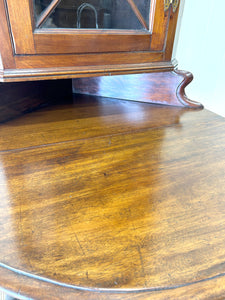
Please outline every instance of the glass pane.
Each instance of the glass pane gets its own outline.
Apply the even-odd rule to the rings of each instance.
[[[34,4],[34,13],[37,25],[37,27],[48,28],[85,28],[112,29],[147,30],[149,26],[149,20],[150,0],[91,0],[87,1],[75,0],[65,0],[59,1],[58,5],[54,7],[50,13],[46,15],[45,13],[54,1],[50,0],[33,0]],[[39,22],[41,18],[43,22]],[[45,16],[43,20],[43,15]]]

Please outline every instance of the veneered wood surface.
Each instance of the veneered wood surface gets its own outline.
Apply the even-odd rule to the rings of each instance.
[[[151,3],[152,1],[151,9],[154,10],[154,16],[152,16],[151,21],[153,21],[152,28],[152,34],[151,45],[150,49],[153,51],[160,51],[164,50],[165,42],[166,40],[167,30],[170,14],[170,10],[165,12],[164,9],[164,0],[152,0]]]
[[[15,65],[13,55],[13,51],[10,38],[10,31],[8,27],[7,18],[5,11],[5,4],[4,0],[0,0],[0,21],[1,19],[0,26],[0,41],[1,39],[0,48],[0,79],[1,77],[1,71],[5,68],[15,68]]]
[[[20,54],[36,54],[35,47],[33,37],[33,24],[31,16],[32,16],[32,12],[30,10],[30,4],[29,0],[21,0],[19,2],[12,0],[7,0],[7,11],[9,16],[11,33],[13,37],[13,41],[15,53]]]
[[[200,103],[188,99],[185,93],[185,87],[192,81],[193,77],[190,72],[176,70],[169,72],[159,72],[143,74],[112,76],[113,77],[104,76],[89,78],[81,78],[73,79],[73,92],[77,93],[101,96],[106,97],[112,97],[122,99],[158,104],[164,104],[174,106],[183,106],[195,108],[203,108]]]
[[[60,68],[65,67],[77,66],[80,68],[83,66],[98,66],[103,64],[108,65],[110,61],[110,63],[116,65],[147,64],[154,63],[159,65],[163,58],[163,53],[157,52],[150,53],[148,52],[137,52],[133,53],[131,52],[129,53],[107,53],[95,54],[63,55],[48,55],[47,61],[45,55],[31,56],[30,55],[28,59],[26,56],[18,56],[15,58],[16,62],[16,66],[18,69],[47,68],[54,68],[58,67],[60,72]],[[168,62],[163,63],[168,66]],[[170,65],[171,68],[171,62]]]
[[[174,13],[173,9],[171,4],[170,9],[170,13],[167,31],[167,34],[165,43],[164,56],[165,60],[170,60],[172,57],[173,50],[175,45],[174,44],[176,29],[179,33],[179,23],[177,27],[177,24],[178,20],[179,10],[181,10],[181,14],[182,12],[183,7],[182,7],[180,8],[181,5],[183,6],[184,4],[183,0],[181,4],[180,5],[180,1],[179,0],[178,7]]]
[[[86,96],[75,97],[73,104],[69,101],[29,114],[0,126],[0,190],[0,286],[6,290],[35,299],[188,299],[192,297],[200,299],[221,299],[225,294],[224,260],[225,256],[225,160],[224,156],[225,138],[225,119],[205,110],[197,111]]]
[[[150,49],[150,36],[149,32],[135,31],[123,31],[117,30],[112,31],[112,33],[105,30],[99,33],[96,33],[96,29],[92,34],[92,30],[87,30],[83,33],[79,30],[69,30],[65,31],[53,30],[49,31],[45,30],[37,30],[34,34],[34,40],[36,47],[36,54],[59,54],[72,53],[70,54],[79,53],[95,53],[120,52],[124,52],[147,51]]]

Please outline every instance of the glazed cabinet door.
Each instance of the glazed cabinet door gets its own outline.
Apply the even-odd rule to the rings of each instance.
[[[166,40],[170,11],[167,7],[169,1],[163,0],[87,0],[89,1],[75,0],[6,0],[6,6],[8,13],[12,37],[14,52],[17,55],[32,54],[69,54],[92,53],[129,52],[140,52],[163,51]]]

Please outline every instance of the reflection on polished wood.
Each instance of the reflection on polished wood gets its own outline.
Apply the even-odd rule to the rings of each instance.
[[[105,97],[110,97],[127,100],[131,100],[156,104],[162,104],[181,107],[186,107],[199,109],[204,107],[200,103],[190,100],[185,93],[185,88],[193,79],[193,75],[189,72],[176,70],[169,72],[160,72],[129,75],[105,76],[73,79],[73,92],[75,93],[86,94]]]
[[[225,136],[225,119],[205,110],[195,111],[183,108],[167,107],[95,97],[75,95],[74,102],[65,102],[23,116],[0,126],[0,286],[6,291],[35,299],[179,299],[221,299],[225,294]]]

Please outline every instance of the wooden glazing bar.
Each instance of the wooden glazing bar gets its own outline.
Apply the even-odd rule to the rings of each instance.
[[[42,12],[37,21],[36,26],[38,28],[43,24],[52,12],[57,6],[61,1],[62,0],[53,0],[47,8]]]
[[[127,0],[127,1],[131,7],[137,17],[145,29],[148,30],[148,26],[146,22],[143,17],[138,8],[134,2],[133,0]]]

